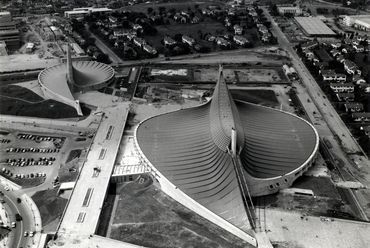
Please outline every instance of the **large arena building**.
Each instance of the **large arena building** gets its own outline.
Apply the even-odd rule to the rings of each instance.
[[[224,80],[221,66],[219,73],[219,78],[211,100],[200,106],[176,111],[152,117],[142,122],[136,129],[135,136],[136,144],[144,162],[156,177],[164,191],[183,204],[197,211],[201,209],[210,211],[235,226],[243,230],[249,229],[251,225],[246,203],[250,197],[271,194],[288,187],[311,166],[315,159],[319,144],[319,137],[314,127],[303,119],[292,114],[278,110],[242,101],[234,101]]]
[[[74,94],[76,92],[84,92],[92,90],[97,90],[102,88],[110,83],[114,80],[114,69],[108,65],[94,61],[72,61],[70,47],[68,44],[67,49],[67,59],[66,63],[59,64],[45,69],[38,74],[38,81],[43,93],[46,98],[53,99],[74,107],[79,115],[82,115],[82,111],[78,100],[75,99]]]

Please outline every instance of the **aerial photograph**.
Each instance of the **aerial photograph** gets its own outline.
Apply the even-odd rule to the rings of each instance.
[[[0,248],[370,248],[370,0],[0,0]]]

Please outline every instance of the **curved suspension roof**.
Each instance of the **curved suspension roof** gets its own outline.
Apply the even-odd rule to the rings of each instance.
[[[94,61],[72,61],[70,53],[70,47],[68,44],[67,57],[67,62],[47,68],[40,72],[38,78],[40,83],[45,87],[51,91],[70,100],[74,100],[73,95],[74,91],[79,91],[87,89],[91,87],[102,85],[110,80],[114,77],[114,69],[108,65]]]
[[[231,140],[231,129],[235,129],[237,134],[237,149],[245,172],[254,177],[266,179],[284,175],[293,171],[306,162],[315,151],[318,138],[313,127],[303,120],[293,115],[269,108],[249,103],[238,101],[234,102],[223,78],[222,70],[211,101],[198,107],[181,110],[149,118],[140,124],[136,132],[136,136],[139,147],[146,157],[164,176],[185,193],[201,204],[238,227],[242,227],[247,219],[235,171],[232,157],[228,151]]]

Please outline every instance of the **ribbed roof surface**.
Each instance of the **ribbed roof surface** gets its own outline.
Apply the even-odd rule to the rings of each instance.
[[[240,155],[241,160],[246,171],[252,176],[260,178],[270,178],[286,174],[301,166],[311,155],[315,149],[317,138],[315,131],[307,122],[293,115],[273,109],[243,102],[236,102],[242,121],[245,132],[245,146]]]
[[[224,152],[214,143],[210,130],[210,119],[209,115],[210,103],[202,106],[166,114],[149,119],[142,123],[139,127],[136,134],[139,145],[145,155],[156,168],[170,181],[188,195],[201,204],[235,225],[241,227],[249,223],[244,209],[242,200],[231,158],[228,153]]]
[[[239,187],[231,155],[227,152],[227,148],[230,144],[231,128],[237,129],[237,149],[241,150],[240,158],[246,173],[258,178],[270,178],[280,176],[293,171],[305,163],[316,150],[318,138],[314,129],[306,121],[287,113],[257,105],[238,101],[234,103],[220,72],[220,78],[211,101],[201,106],[177,111],[153,117],[141,123],[137,129],[136,136],[139,147],[149,161],[170,181],[188,195],[201,204],[238,227],[243,228],[247,220]]]

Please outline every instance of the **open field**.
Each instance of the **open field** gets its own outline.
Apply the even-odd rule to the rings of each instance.
[[[163,247],[237,247],[250,247],[250,245],[244,242],[222,229],[218,227],[184,207],[164,194],[154,185],[150,177],[144,177],[136,181],[118,186],[117,190],[118,200],[116,211],[113,217],[113,224],[110,236],[111,238],[143,246],[156,248]]]

